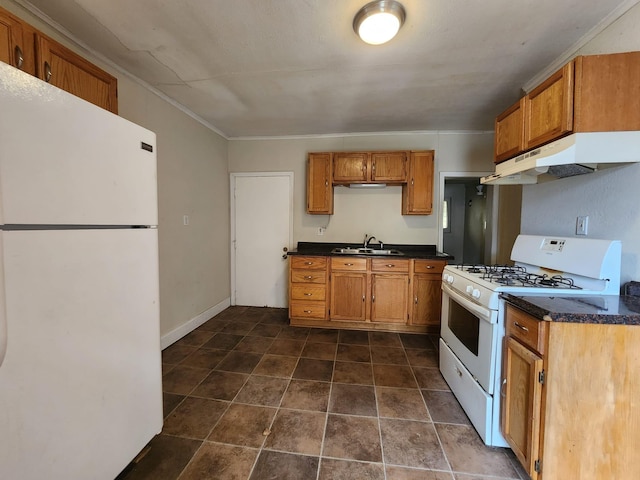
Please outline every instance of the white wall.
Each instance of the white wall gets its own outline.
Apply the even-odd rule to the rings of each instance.
[[[619,239],[623,242],[622,272],[621,283],[640,279],[640,197],[638,192],[640,184],[640,163],[619,168],[600,171],[593,174],[557,180],[547,183],[523,187],[523,201],[521,227],[522,233],[574,236],[576,215],[589,215],[589,237],[594,238]],[[578,54],[582,55],[634,51],[640,50],[640,4],[638,4],[581,49]]]
[[[229,192],[227,161],[227,141],[180,110],[123,74],[89,53],[11,0],[0,0],[0,5],[36,28],[72,49],[118,78],[119,115],[154,131],[157,136],[159,223],[160,293],[161,334],[165,338],[176,339],[193,328],[194,322],[206,320],[208,314],[228,304],[230,295]],[[187,213],[190,217],[189,226],[183,226],[183,217]]]
[[[485,172],[493,170],[493,133],[420,132],[418,133],[372,134],[274,139],[237,139],[229,141],[229,168],[231,172],[270,171],[294,171],[294,241],[351,242],[361,242],[366,232],[387,243],[438,244],[439,187],[437,180],[441,171],[452,172]],[[435,150],[434,214],[427,216],[401,216],[401,187],[395,186],[377,190],[360,190],[337,186],[334,190],[334,215],[309,215],[305,213],[306,197],[306,160],[308,151],[327,151],[389,150],[395,149]],[[316,233],[319,226],[326,227],[325,235],[319,237]]]

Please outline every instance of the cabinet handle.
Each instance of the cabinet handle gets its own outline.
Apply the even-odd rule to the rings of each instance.
[[[427,265],[426,268],[427,269],[432,269],[435,267],[431,265]]]
[[[416,295],[415,299],[415,303],[417,306],[418,302],[418,298]]]
[[[375,174],[376,165],[374,161],[372,164],[372,172],[374,172]]]
[[[346,263],[343,265],[348,266],[352,266],[355,264],[351,263]]]
[[[375,302],[375,295],[372,295],[372,303]]]
[[[305,262],[304,264],[309,266],[313,265],[313,262]]]
[[[304,310],[303,312],[309,314],[313,312],[310,310]]]
[[[48,82],[49,82],[52,76],[51,66],[50,66],[49,62],[45,62],[44,66],[45,74],[45,81]]]
[[[325,186],[328,186],[328,180],[325,180]]]
[[[507,379],[505,378],[504,378],[501,386],[500,393],[501,397],[505,397],[506,396],[505,389],[507,383]]]
[[[24,62],[24,58],[23,53],[20,47],[21,46],[16,45],[14,51],[15,61],[15,65],[18,69],[22,69],[23,64]]]
[[[304,278],[309,280],[313,279],[313,276],[309,275],[307,276],[304,277]]]
[[[312,296],[312,293],[304,293],[304,296]]]
[[[363,294],[362,299],[363,303],[365,301],[365,297]]]
[[[386,264],[386,267],[391,268],[395,267],[395,264]]]
[[[529,329],[523,325],[522,325],[516,321],[514,324],[515,326],[523,331],[528,333],[529,331]]]

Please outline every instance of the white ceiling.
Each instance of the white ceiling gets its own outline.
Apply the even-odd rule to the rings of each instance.
[[[582,42],[618,17],[639,0],[401,0],[407,12],[407,20],[396,38],[384,46],[370,46],[358,39],[352,29],[353,16],[368,0],[32,0],[28,2],[89,47],[186,107],[227,137],[303,135],[340,133],[436,130],[492,130],[494,117],[518,98],[522,87],[555,60],[568,58]]]

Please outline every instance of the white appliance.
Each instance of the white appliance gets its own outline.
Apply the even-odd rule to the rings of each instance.
[[[465,412],[485,443],[492,446],[508,446],[500,431],[500,396],[503,340],[505,332],[505,301],[499,296],[503,293],[534,295],[577,296],[618,295],[620,286],[621,241],[529,235],[518,235],[510,258],[515,262],[514,266],[493,266],[449,265],[444,268],[442,287],[443,295],[440,348],[440,370]]]
[[[162,427],[161,351],[159,329],[159,305],[155,134],[0,62],[0,470],[0,478],[9,480],[114,479]]]
[[[640,162],[640,131],[618,131],[616,132],[595,132],[575,133],[505,161],[498,163],[494,174],[481,178],[481,184],[533,184],[538,182],[538,176],[544,174],[559,178],[591,173],[601,168],[616,166],[622,164]]]

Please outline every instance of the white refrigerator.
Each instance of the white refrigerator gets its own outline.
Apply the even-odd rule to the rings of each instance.
[[[156,144],[155,134],[0,62],[0,478],[10,480],[72,479],[113,480],[162,428],[161,353],[159,327]]]

